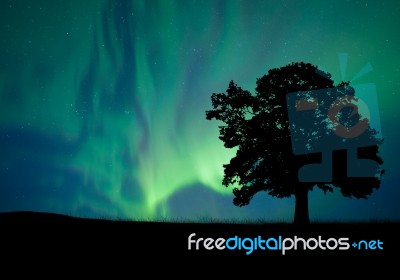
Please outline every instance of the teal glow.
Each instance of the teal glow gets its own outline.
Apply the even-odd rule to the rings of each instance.
[[[225,91],[230,80],[253,92],[256,79],[271,69],[295,61],[310,62],[331,73],[335,81],[355,79],[354,84],[374,83],[377,89],[381,127],[385,142],[381,150],[386,165],[387,177],[378,191],[365,201],[346,199],[337,193],[325,196],[317,190],[310,195],[310,216],[319,219],[334,219],[399,218],[397,160],[399,153],[398,111],[400,82],[399,53],[400,39],[398,35],[400,5],[396,1],[352,2],[299,1],[283,4],[278,1],[85,1],[5,0],[0,3],[1,52],[0,99],[1,170],[0,211],[27,210],[49,211],[84,216],[153,219],[163,216],[197,218],[207,216],[219,218],[255,218],[262,217],[281,220],[292,219],[294,206],[292,199],[278,200],[259,193],[249,207],[239,208],[233,207],[231,190],[222,186],[223,164],[229,161],[235,151],[225,149],[219,140],[217,124],[205,119],[205,111],[211,107],[211,93]]]

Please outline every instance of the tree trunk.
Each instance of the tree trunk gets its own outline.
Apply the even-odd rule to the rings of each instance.
[[[308,198],[308,188],[305,186],[300,185],[296,187],[295,192],[295,208],[294,223],[298,225],[303,225],[308,224],[310,223],[309,219]]]

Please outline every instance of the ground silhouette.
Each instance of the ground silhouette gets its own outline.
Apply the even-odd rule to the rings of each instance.
[[[398,252],[400,243],[396,241],[400,233],[400,223],[393,221],[333,222],[317,222],[304,226],[291,223],[274,223],[259,221],[253,224],[241,221],[217,222],[211,220],[208,222],[158,221],[138,221],[83,218],[43,212],[10,212],[0,214],[1,240],[0,244],[3,256],[3,266],[5,259],[22,267],[24,262],[30,265],[37,262],[39,267],[66,264],[69,270],[80,264],[87,266],[88,262],[96,265],[88,267],[92,269],[98,268],[98,264],[117,263],[119,268],[124,262],[130,270],[132,262],[136,264],[143,258],[148,257],[153,261],[158,258],[163,262],[181,257],[194,257],[203,256],[207,258],[215,256],[221,261],[221,257],[242,257],[246,258],[260,257],[272,260],[287,260],[293,257],[294,261],[298,262],[298,257],[321,257],[325,264],[327,257],[337,257],[339,262],[348,256],[352,264],[355,257],[388,260]],[[325,249],[318,248],[314,249],[303,248],[303,242],[299,241],[298,249],[289,249],[284,256],[278,246],[276,249],[254,248],[250,255],[247,248],[251,241],[259,237],[265,240],[272,238],[278,239],[293,238],[332,240],[329,243],[331,250],[326,249],[326,242],[322,244]],[[207,238],[217,239],[240,238],[245,246],[230,250],[205,249],[203,245]],[[379,240],[383,242],[383,249],[362,247],[361,249],[351,246],[344,250],[333,248],[335,243],[332,239],[347,238],[349,245],[364,239],[368,242]],[[194,245],[188,250],[188,237],[194,233],[193,239],[200,241],[198,250]],[[316,242],[310,240],[309,245],[314,246]]]

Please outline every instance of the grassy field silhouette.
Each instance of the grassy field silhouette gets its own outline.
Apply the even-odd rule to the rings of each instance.
[[[221,221],[204,219],[200,222],[190,221],[137,221],[82,218],[50,213],[27,212],[0,213],[1,245],[2,253],[17,254],[34,257],[39,251],[48,256],[72,254],[76,257],[84,259],[103,256],[105,258],[121,255],[137,255],[150,254],[158,257],[175,255],[186,256],[229,257],[233,256],[246,257],[282,257],[286,258],[302,256],[351,257],[387,257],[397,252],[400,247],[396,239],[400,236],[400,223],[395,221],[332,222],[315,222],[305,226],[301,226],[290,223],[280,222],[272,223],[259,220],[253,221]],[[193,245],[191,250],[188,249],[188,238],[194,232],[197,239],[238,237],[255,239],[259,236],[265,239],[272,237],[292,238],[296,236],[303,239],[320,237],[325,239],[347,237],[350,242],[362,240],[380,240],[383,244],[383,250],[375,249],[369,249],[357,250],[353,248],[346,250],[290,250],[283,257],[280,250],[255,250],[247,256],[245,249],[231,250],[208,250],[200,246],[197,251]]]

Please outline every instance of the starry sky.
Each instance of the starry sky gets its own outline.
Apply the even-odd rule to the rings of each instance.
[[[50,212],[87,217],[156,220],[165,217],[169,219],[215,219],[292,221],[294,211],[294,198],[278,199],[263,193],[257,194],[249,205],[241,208],[233,206],[232,188],[222,187],[223,166],[236,152],[225,148],[218,138],[218,122],[205,120],[205,110],[211,109],[211,93],[225,91],[231,79],[248,91],[254,92],[256,79],[272,68],[299,61],[309,62],[332,74],[334,81],[351,80],[353,84],[372,83],[376,84],[382,134],[385,139],[380,151],[386,173],[380,188],[366,200],[343,198],[339,191],[325,195],[317,188],[310,195],[310,220],[400,220],[398,159],[400,155],[399,109],[400,39],[398,32],[400,25],[400,4],[396,1],[216,1],[182,0],[160,1],[90,0],[86,1],[2,0],[0,7],[0,212],[25,210]],[[361,71],[366,64],[371,65],[370,71]],[[343,63],[343,54],[347,54],[347,63]]]

